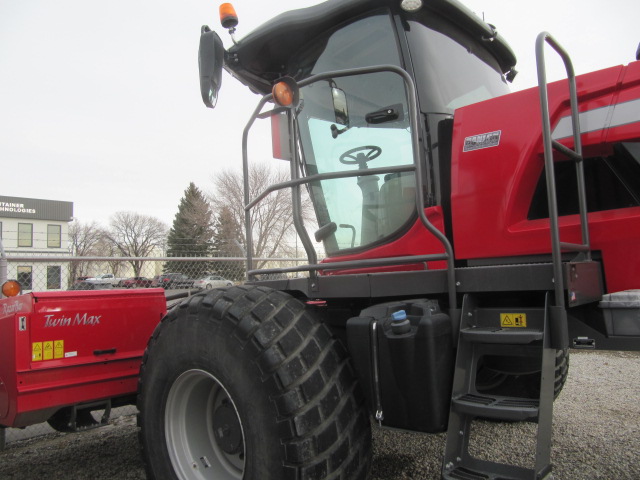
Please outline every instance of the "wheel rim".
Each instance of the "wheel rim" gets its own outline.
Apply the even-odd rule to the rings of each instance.
[[[234,403],[224,386],[211,374],[202,370],[189,370],[180,375],[173,384],[169,392],[165,414],[165,428],[168,452],[176,474],[182,479],[212,479],[221,480],[242,479],[245,467],[245,452],[244,431]]]

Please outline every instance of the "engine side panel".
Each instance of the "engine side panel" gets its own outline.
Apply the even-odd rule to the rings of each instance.
[[[458,259],[487,259],[516,256],[548,254],[551,249],[548,218],[528,219],[530,206],[544,166],[541,117],[537,87],[459,109],[455,115],[452,158],[452,214],[455,252]],[[584,158],[612,155],[614,142],[640,142],[640,61],[625,67],[619,66],[577,77]],[[640,278],[634,273],[640,270],[640,206],[590,212],[589,219],[592,249],[601,252],[605,269],[605,281],[608,292],[640,287]],[[567,81],[549,84],[549,106],[553,136],[561,142],[573,148],[571,137],[566,137],[566,117],[570,116]],[[579,215],[560,216],[560,233],[562,241],[580,243]]]

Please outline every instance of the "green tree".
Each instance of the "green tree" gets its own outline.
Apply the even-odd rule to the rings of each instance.
[[[244,236],[242,228],[237,222],[229,206],[221,206],[220,210],[216,213],[215,230],[212,243],[215,257],[227,257],[246,258],[244,247],[241,243]],[[234,260],[236,261],[216,261],[213,267],[216,273],[228,279],[236,281],[245,280],[246,262]]]
[[[214,226],[215,218],[207,200],[201,191],[191,182],[185,191],[184,196],[181,200],[171,228],[167,238],[167,257],[210,257],[214,251],[212,241],[214,234]],[[195,278],[202,275],[206,271],[211,271],[211,263],[199,263],[180,261],[170,261],[165,263],[164,268],[166,272],[179,272]]]

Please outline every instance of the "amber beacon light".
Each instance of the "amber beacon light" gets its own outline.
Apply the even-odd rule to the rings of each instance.
[[[10,280],[2,284],[2,294],[6,297],[13,297],[19,295],[21,291],[21,287],[20,283],[14,280]]]
[[[238,24],[238,18],[235,9],[231,3],[224,3],[219,6],[220,21],[223,28],[229,29],[233,31]]]

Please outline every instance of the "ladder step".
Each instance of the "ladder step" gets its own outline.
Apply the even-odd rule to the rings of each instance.
[[[485,480],[490,479],[489,475],[482,472],[476,471],[463,467],[458,467],[453,470],[442,475],[442,479],[453,480]]]
[[[480,296],[466,294],[463,303],[450,407],[450,411],[441,479],[463,480],[549,480],[551,473],[550,455],[551,445],[551,416],[553,401],[553,388],[556,352],[550,345],[548,331],[550,322],[557,318],[567,320],[554,312],[551,293],[546,293],[544,307],[540,303],[512,307],[488,306]],[[474,456],[471,446],[478,437],[474,435],[473,422],[477,419],[491,419],[501,421],[529,421],[537,424],[535,452],[511,452],[514,457],[534,456],[535,468],[527,468],[508,463],[496,462]],[[500,377],[496,377],[496,382],[478,382],[477,375],[485,359],[494,356],[497,362],[504,358],[505,366],[511,365],[510,358],[523,359],[522,366],[540,369],[540,393],[533,398],[529,398],[521,391],[510,392],[517,384],[499,384]],[[477,391],[482,383],[488,390]]]
[[[583,252],[587,252],[590,251],[590,245],[586,244],[580,244],[565,242],[560,242],[560,246],[562,250],[573,251]]]
[[[542,340],[544,333],[540,330],[520,328],[479,327],[462,329],[460,333],[463,339],[470,342],[500,344],[528,344],[537,341]]]
[[[555,140],[552,140],[552,146],[557,150],[577,162],[583,161],[583,156],[574,150],[567,147],[561,143]]]
[[[543,478],[545,477],[535,476],[534,470],[502,464],[497,464],[490,462],[482,462],[496,467],[503,472],[499,473],[461,466],[457,466],[452,470],[443,472],[442,479],[451,480],[514,480],[538,478]]]
[[[514,397],[494,396],[487,396],[472,394],[468,393],[452,400],[452,406],[458,412],[474,416],[501,420],[520,421],[538,417],[539,411],[539,403],[538,399],[531,399]]]

